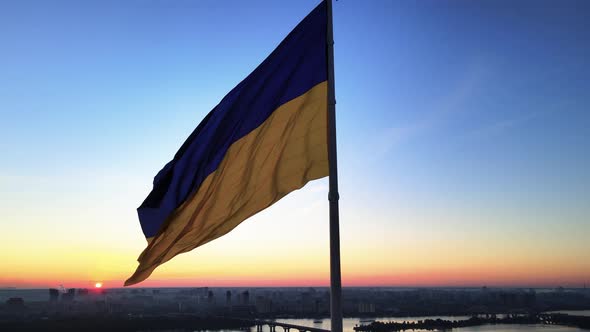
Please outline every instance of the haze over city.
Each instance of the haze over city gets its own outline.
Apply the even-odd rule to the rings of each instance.
[[[335,58],[340,194],[342,277],[344,286],[416,286],[581,287],[590,282],[590,133],[590,93],[588,2],[517,1],[342,1],[334,3]],[[137,257],[146,244],[135,211],[152,188],[152,178],[171,158],[190,133],[223,96],[255,68],[319,1],[246,1],[101,1],[3,2],[0,6],[0,107],[0,217],[3,235],[0,244],[0,287],[35,288],[59,287],[120,287],[136,266]],[[329,266],[327,179],[314,181],[243,223],[229,234],[160,266],[140,287],[328,286]]]

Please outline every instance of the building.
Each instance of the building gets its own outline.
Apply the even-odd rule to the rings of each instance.
[[[249,296],[249,291],[247,290],[242,293],[242,305],[246,305],[246,306],[248,305],[250,301]]]
[[[24,309],[25,307],[25,303],[23,298],[17,297],[11,297],[13,298],[9,298],[6,302],[6,308],[10,311],[19,311]]]
[[[231,299],[232,295],[230,290],[227,290],[226,293],[226,304],[227,306],[231,306],[231,301],[232,301]]]
[[[373,303],[362,303],[362,302],[358,304],[358,313],[361,314],[371,314],[375,313],[375,304]]]
[[[272,300],[262,296],[257,296],[255,302],[256,312],[260,314],[265,314],[272,313],[273,311]]]
[[[49,302],[55,303],[56,302],[59,300],[59,290],[57,289],[52,288],[50,289],[49,290]]]

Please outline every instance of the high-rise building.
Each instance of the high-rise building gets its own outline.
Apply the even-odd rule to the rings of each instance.
[[[242,299],[243,302],[241,303],[244,305],[248,305],[249,303],[249,291],[247,290],[242,293],[243,294]]]
[[[213,291],[209,290],[207,296],[207,300],[209,304],[213,304],[214,302],[214,295]]]
[[[75,296],[76,289],[74,288],[69,288],[66,293],[62,294],[62,301],[67,301],[65,302],[72,301],[73,301]]]
[[[272,300],[262,296],[257,296],[256,299],[255,304],[257,313],[264,314],[271,313],[272,311]]]
[[[50,289],[49,290],[49,301],[52,302],[57,302],[59,298],[59,290],[57,289],[52,288]]]

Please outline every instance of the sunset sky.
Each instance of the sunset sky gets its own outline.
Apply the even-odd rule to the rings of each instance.
[[[341,220],[343,286],[582,286],[590,281],[590,35],[589,1],[387,1],[342,0],[334,3],[335,56]],[[152,188],[152,178],[173,155],[199,122],[235,85],[248,75],[319,1],[206,0],[54,1],[1,1],[0,10],[0,287],[90,287],[101,281],[104,287],[121,287],[137,266],[136,258],[146,245],[135,211]],[[241,224],[230,234],[162,265],[143,286],[328,286],[329,275],[327,178],[313,182]]]

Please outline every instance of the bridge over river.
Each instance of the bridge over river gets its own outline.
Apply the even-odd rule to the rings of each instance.
[[[256,332],[262,332],[263,326],[268,325],[270,329],[270,332],[276,332],[276,328],[277,326],[282,328],[284,332],[289,332],[291,328],[300,332],[331,332],[328,330],[305,326],[295,325],[293,324],[283,323],[275,321],[271,321],[255,319],[239,319],[242,321],[250,323],[252,325],[256,325]]]

